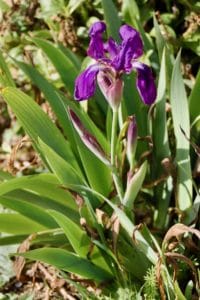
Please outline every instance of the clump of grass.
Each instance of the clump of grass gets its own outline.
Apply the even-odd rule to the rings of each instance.
[[[157,282],[155,270],[156,269],[152,266],[147,272],[144,278],[145,282],[144,286],[143,287],[143,291],[145,299],[146,300],[154,300],[159,299],[159,294]]]

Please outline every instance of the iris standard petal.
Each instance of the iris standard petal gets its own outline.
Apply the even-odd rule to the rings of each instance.
[[[142,63],[138,62],[134,62],[132,65],[134,69],[136,69],[138,74],[137,75],[137,83],[136,81],[137,88],[141,97],[143,101],[146,105],[150,105],[155,101],[157,94],[156,88],[152,72],[150,67]]]
[[[115,42],[113,38],[110,37],[106,43],[104,44],[104,48],[106,52],[108,52],[110,60],[111,59],[112,59],[118,54],[119,50],[119,45]]]
[[[119,71],[121,70],[127,73],[130,73],[132,69],[132,60],[137,58],[143,54],[143,46],[141,38],[139,32],[135,30],[135,29],[128,25],[124,25],[122,26],[121,26],[119,31],[121,39],[122,39],[122,43],[120,46],[120,50],[113,60],[113,61],[112,65]]]
[[[99,21],[95,22],[90,28],[89,31],[89,35],[90,37],[94,37],[95,35],[99,33],[103,33],[106,29],[106,25],[105,23],[101,21]]]
[[[133,53],[134,55],[132,44],[133,46],[133,39],[129,39],[120,46],[121,50],[120,48],[119,54],[115,56],[112,62],[112,66],[118,71],[123,71],[127,73],[130,73],[132,70],[132,65]]]
[[[75,87],[74,98],[77,100],[82,101],[80,100],[85,100],[93,96],[95,92],[96,86],[96,78],[98,71],[99,73],[99,68],[98,64],[96,64],[89,67],[79,75],[76,79],[75,83]]]
[[[89,31],[89,35],[91,39],[90,42],[89,47],[87,51],[88,56],[89,56],[95,59],[99,59],[103,57],[104,57],[104,46],[102,38],[102,33],[106,30],[106,26],[104,22],[95,22],[91,27]]]
[[[123,42],[122,44],[123,44],[127,41],[131,39],[132,39],[132,47],[131,45],[133,52],[133,59],[137,59],[139,57],[143,54],[143,45],[141,37],[139,32],[130,26],[128,25],[124,25],[120,27],[119,33],[121,38]]]

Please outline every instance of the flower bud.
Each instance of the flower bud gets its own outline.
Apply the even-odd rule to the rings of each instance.
[[[72,109],[69,109],[69,113],[74,127],[80,137],[82,141],[88,149],[104,163],[104,164],[109,165],[110,165],[110,163],[104,151],[101,146],[93,135],[92,135],[86,130],[81,121]]]
[[[130,210],[133,206],[133,204],[141,188],[146,175],[148,165],[146,160],[140,167],[135,174],[131,177],[127,183],[127,186],[123,200],[123,205],[129,208]]]
[[[131,171],[132,170],[134,166],[135,154],[137,143],[137,135],[138,133],[136,120],[135,116],[130,116],[129,119],[129,123],[127,133],[127,156],[129,161],[130,167]]]
[[[97,76],[97,81],[100,88],[105,98],[108,102],[112,109],[115,111],[118,109],[122,99],[124,83],[123,82],[120,78],[115,78],[114,74],[110,73],[112,72],[100,71]]]

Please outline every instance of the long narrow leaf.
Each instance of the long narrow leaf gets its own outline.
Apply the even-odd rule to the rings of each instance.
[[[197,75],[196,80],[196,81],[189,98],[189,104],[190,110],[191,122],[193,122],[197,116],[198,117],[200,114],[199,96],[200,77],[200,69]]]
[[[41,140],[39,139],[38,141],[41,149],[48,162],[49,165],[62,184],[63,184],[68,187],[69,187],[74,184],[84,184],[84,182],[77,171],[74,169],[68,161],[66,161],[60,156],[51,148]]]
[[[71,165],[78,169],[79,169],[69,144],[64,139],[60,132],[53,123],[37,104],[28,96],[19,90],[11,87],[5,88],[2,92],[2,96],[11,107],[14,112],[27,133],[33,141],[35,146],[38,151],[38,137],[46,143],[56,151],[62,157],[68,161],[70,161]]]
[[[2,54],[0,50],[0,82],[3,87],[5,87],[10,86],[15,87],[15,85],[10,72],[8,67]]]
[[[135,0],[124,0],[122,3],[122,13],[124,17],[126,22],[133,25],[133,26],[137,28],[137,24],[136,20],[139,20],[140,18],[140,14],[138,6]]]
[[[13,176],[9,173],[2,170],[0,170],[0,181],[2,181],[12,179]]]
[[[27,238],[27,234],[14,234],[16,235],[11,235],[0,237],[0,246],[4,246],[11,245],[17,244],[16,245],[21,243],[22,242]]]
[[[50,264],[58,268],[58,269],[73,273],[85,277],[83,278],[91,279],[99,283],[99,282],[108,280],[112,278],[110,274],[106,272],[102,269],[98,267],[93,264],[88,260],[79,257],[72,253],[62,249],[54,248],[41,248],[43,249],[38,249],[34,250],[24,253],[20,253],[20,255],[30,259],[33,260],[39,260],[46,263]]]
[[[74,186],[74,189],[78,192],[84,195],[86,191],[92,195],[96,195],[96,196],[101,198],[106,202],[107,202],[109,206],[113,209],[121,224],[132,240],[133,237],[136,241],[137,241],[136,246],[139,251],[143,252],[148,259],[155,265],[158,260],[158,259],[157,255],[142,235],[136,228],[135,226],[127,216],[123,210],[119,208],[109,200],[97,192],[89,188],[82,186]]]
[[[78,215],[77,207],[71,195],[68,191],[64,190],[59,187],[60,183],[56,176],[52,174],[42,174],[38,175],[33,175],[16,178],[0,183],[0,196],[3,196],[12,201],[17,201],[17,199],[21,199],[28,202],[30,201],[34,204],[42,208],[47,209],[56,209],[59,211],[63,211],[66,215],[70,216],[77,221]]]
[[[60,124],[61,125],[64,132],[68,139],[72,140],[70,133],[70,129],[68,125],[68,121],[65,108],[61,101],[60,102],[60,98],[58,94],[59,91],[45,78],[40,73],[36,68],[32,66],[25,63],[14,60],[18,67],[24,71],[25,73],[38,88],[42,91],[44,95],[46,100],[48,101],[56,115]]]
[[[49,209],[49,214],[54,218],[57,223],[63,230],[67,238],[68,239],[77,255],[81,257],[85,257],[86,259],[87,253],[88,255],[90,241],[86,233],[75,223],[69,218],[68,218],[64,215],[56,211],[50,210]]]
[[[136,117],[137,124],[138,130],[138,135],[142,137],[148,135],[148,127],[147,120],[148,110],[147,106],[145,106],[141,100],[137,90],[136,87],[136,77],[133,73],[128,76],[125,77],[124,98],[125,105],[128,115],[133,115],[133,113]],[[147,143],[143,142],[144,143],[139,143],[138,142],[136,155],[139,156],[146,150],[147,150]]]
[[[66,86],[72,95],[73,94],[74,88],[74,82],[77,75],[77,71],[72,61],[66,57],[62,51],[58,48],[55,47],[51,42],[41,39],[37,38],[33,38],[34,43],[39,47],[41,48],[51,61],[60,75],[63,82]]]
[[[156,179],[163,175],[164,170],[161,165],[162,160],[166,158],[170,158],[171,155],[169,146],[167,126],[166,107],[166,99],[167,79],[167,75],[166,56],[168,55],[165,48],[163,48],[161,67],[159,76],[158,89],[158,93],[155,108],[155,115],[153,121],[153,140],[154,148],[153,155],[154,157],[152,169]],[[155,188],[155,193],[157,201],[157,207],[158,211],[155,222],[155,226],[161,228],[165,226],[169,203],[171,195],[172,187],[172,179],[170,176],[164,183]]]
[[[61,51],[66,55],[67,59],[70,59],[73,63],[74,65],[78,72],[79,70],[80,72],[80,68],[81,62],[78,56],[68,48],[63,45],[64,44],[59,43],[58,46]]]
[[[107,26],[108,35],[113,37],[114,39],[118,41],[119,40],[119,36],[118,31],[121,24],[121,22],[118,16],[117,10],[112,0],[101,0],[104,13],[104,16]]]
[[[123,211],[110,201],[108,199],[107,202],[113,209],[118,218],[123,228],[124,228],[131,238],[135,238],[135,239],[137,242],[137,248],[155,265],[158,259],[157,255],[139,231],[135,230],[135,226],[133,224]]]
[[[55,228],[58,226],[57,225],[53,218],[49,216],[49,215],[46,211],[39,207],[35,205],[19,199],[20,200],[14,201],[5,197],[0,197],[0,203],[5,207],[12,209],[12,210],[17,212],[33,221],[38,223],[47,228]]]
[[[16,202],[21,200],[29,204],[32,204],[40,208],[45,211],[48,209],[53,209],[59,212],[61,212],[75,221],[78,221],[80,217],[77,206],[74,200],[70,194],[66,190],[59,188],[56,189],[55,186],[49,185],[48,184],[44,187],[43,183],[38,180],[35,187],[33,183],[30,188],[30,183],[27,191],[27,184],[21,186],[21,189],[13,189],[2,198],[6,198],[9,203],[9,201]],[[38,193],[37,185],[43,186]],[[61,204],[60,197],[62,195],[62,202]],[[53,191],[53,193],[50,192]]]
[[[91,239],[87,236],[86,232],[82,229],[75,223],[69,218],[68,218],[62,214],[52,210],[48,212],[50,213],[50,214],[55,220],[63,230],[66,235],[67,238],[71,244],[74,250],[80,257],[87,258],[87,256],[89,256],[91,261],[96,265],[100,267],[108,272],[110,272],[110,271],[99,249],[94,244],[92,250],[90,254],[90,250],[92,243]]]
[[[159,26],[159,25],[155,16],[154,14],[153,18],[154,28],[155,30],[156,44],[158,51],[158,53],[160,61],[162,60],[163,51],[165,46],[166,46],[166,43],[164,38],[162,34],[161,33]]]
[[[11,213],[3,213],[1,214],[0,215],[0,232],[4,232],[5,233],[22,235],[27,234],[31,234],[40,231],[46,230],[47,228],[19,214]]]
[[[191,209],[192,197],[192,180],[190,162],[190,155],[189,151],[190,147],[189,143],[182,131],[183,129],[187,137],[191,136],[190,135],[190,130],[189,113],[187,97],[180,70],[180,60],[181,55],[180,51],[176,59],[172,75],[171,90],[171,96],[172,114],[174,127],[174,131],[176,139],[176,152],[177,174],[177,201],[178,206],[181,211],[186,211],[187,209]]]
[[[154,143],[155,147],[154,152],[156,159],[157,160],[161,160],[166,157],[170,157],[169,143],[168,141],[167,122],[165,105],[166,103],[166,93],[167,81],[166,74],[167,76],[166,63],[166,55],[165,47],[163,50],[161,66],[159,77],[158,90],[157,101],[156,99],[155,115],[153,125],[153,135]]]

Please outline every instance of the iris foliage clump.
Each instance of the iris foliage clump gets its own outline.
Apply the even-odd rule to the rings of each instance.
[[[0,246],[29,243],[22,252],[22,247],[12,256],[25,258],[22,263],[36,261],[48,264],[59,270],[59,276],[74,285],[79,299],[197,299],[200,295],[199,250],[199,208],[200,204],[199,185],[199,93],[200,77],[197,65],[199,61],[198,26],[176,37],[173,28],[184,31],[183,23],[177,21],[178,7],[172,5],[171,1],[164,1],[167,12],[160,14],[161,7],[145,6],[144,1],[124,1],[120,3],[109,0],[101,0],[92,4],[88,1],[51,2],[47,8],[42,0],[33,6],[31,15],[27,6],[23,6],[21,17],[17,18],[17,8],[13,13],[18,21],[15,33],[8,41],[2,39],[4,52],[0,53],[0,72],[1,97],[16,116],[21,132],[29,137],[31,144],[41,160],[41,166],[25,176],[22,172],[14,176],[4,170],[0,171],[0,203],[4,209],[0,215]],[[192,26],[189,20],[191,4],[186,1],[180,1],[188,15],[182,17],[188,26]],[[197,15],[200,7],[198,0],[193,7],[192,16]],[[51,112],[47,115],[41,107],[45,102]],[[26,29],[35,23],[41,25],[30,32]],[[9,8],[5,3],[4,14],[8,14]],[[95,16],[89,18],[91,10]],[[76,19],[73,15],[81,17]]]

